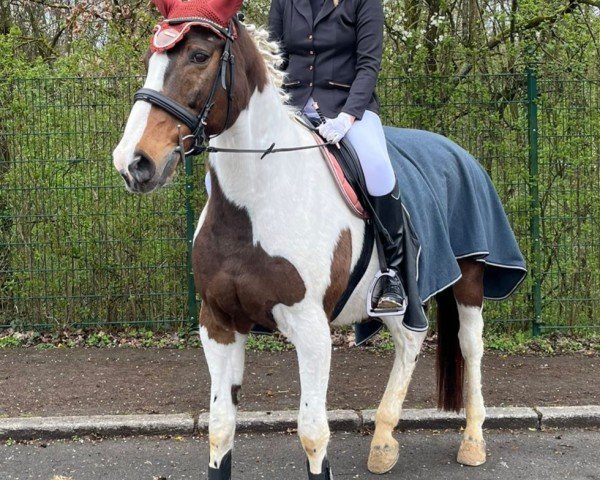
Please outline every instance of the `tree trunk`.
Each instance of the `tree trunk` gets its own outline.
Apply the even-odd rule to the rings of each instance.
[[[440,15],[440,0],[427,0],[428,8],[428,23],[425,34],[425,44],[428,52],[425,67],[425,73],[429,75],[437,73],[436,49],[438,36],[438,26],[430,21],[431,19]]]

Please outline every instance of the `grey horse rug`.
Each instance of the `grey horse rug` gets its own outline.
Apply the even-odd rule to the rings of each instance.
[[[484,294],[487,299],[503,299],[510,295],[526,277],[525,262],[496,191],[488,175],[475,158],[462,148],[443,136],[426,131],[385,127],[388,149],[400,186],[402,201],[405,207],[405,218],[409,224],[409,233],[405,236],[406,258],[402,274],[409,299],[409,306],[403,323],[409,328],[421,330],[428,326],[422,306],[429,298],[457,281],[462,276],[457,259],[469,257],[485,263]]]

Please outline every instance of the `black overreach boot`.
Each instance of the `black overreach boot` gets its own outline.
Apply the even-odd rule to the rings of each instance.
[[[401,316],[407,308],[407,297],[400,276],[400,269],[404,256],[404,224],[398,181],[390,194],[371,198],[372,205],[383,226],[387,231],[388,235],[380,234],[386,262],[388,269],[393,270],[397,275],[383,277],[382,291],[374,311],[385,313],[395,311]]]
[[[310,466],[307,460],[308,480],[333,480],[333,476],[332,476],[329,462],[327,457],[324,457],[322,465],[322,472],[319,474],[314,474],[310,472]]]
[[[232,451],[231,450],[222,458],[219,468],[214,468],[209,465],[208,480],[231,480]]]

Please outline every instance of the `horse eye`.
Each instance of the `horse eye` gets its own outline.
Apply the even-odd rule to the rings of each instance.
[[[191,61],[195,63],[204,63],[209,57],[209,56],[203,53],[197,52],[192,54]]]

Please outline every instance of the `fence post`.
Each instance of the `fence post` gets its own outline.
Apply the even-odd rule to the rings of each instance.
[[[532,288],[531,292],[533,304],[533,317],[532,332],[533,336],[539,336],[541,330],[542,316],[541,275],[540,216],[539,180],[538,157],[538,89],[536,72],[531,68],[527,68],[527,97],[529,152],[529,182],[530,204],[530,233],[531,243],[530,268],[532,279]]]
[[[192,202],[194,181],[193,174],[193,156],[185,155],[185,199],[186,221],[186,245],[187,257],[186,268],[187,272],[188,320],[192,328],[197,326],[197,306],[192,264],[192,258],[193,242],[195,230],[194,227],[195,219]]]

